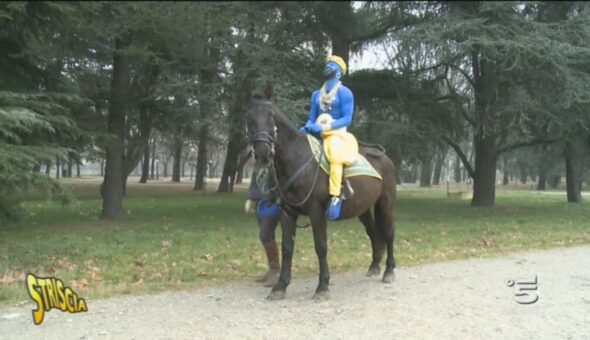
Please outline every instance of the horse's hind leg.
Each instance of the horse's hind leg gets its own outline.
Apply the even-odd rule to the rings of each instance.
[[[372,261],[368,270],[365,276],[372,276],[380,274],[380,264],[385,248],[385,244],[382,237],[377,232],[373,218],[370,210],[369,210],[358,217],[365,227],[366,232],[371,241],[372,249]]]
[[[381,235],[387,246],[387,251],[386,268],[383,277],[383,282],[388,283],[392,283],[394,276],[395,261],[394,254],[394,236],[395,232],[393,206],[391,196],[385,195],[380,198],[375,206],[375,222],[377,233]]]
[[[286,294],[286,289],[290,282],[291,276],[291,267],[295,241],[297,216],[291,215],[285,211],[282,211],[280,218],[282,230],[282,252],[281,271],[279,280],[272,290],[267,300],[283,300]]]

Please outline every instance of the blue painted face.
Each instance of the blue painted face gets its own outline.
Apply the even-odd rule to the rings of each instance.
[[[332,62],[327,63],[324,69],[324,77],[326,81],[331,80],[335,78],[340,79],[342,75],[342,70],[338,64],[334,62],[330,61]]]

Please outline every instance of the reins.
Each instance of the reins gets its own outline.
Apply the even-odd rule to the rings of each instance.
[[[274,158],[266,167],[271,173],[274,184],[267,192],[262,194],[274,193],[278,192],[279,200],[279,204],[283,205],[286,208],[299,207],[304,205],[309,200],[312,195],[318,180],[321,166],[320,163],[324,155],[324,151],[322,147],[321,150],[314,177],[309,190],[303,199],[296,203],[289,200],[285,195],[288,191],[295,183],[313,161],[314,159],[313,152],[308,160],[291,175],[285,183],[282,189],[277,174],[274,162]],[[271,148],[274,157],[274,138],[270,133],[263,131],[259,131],[250,138],[251,142],[262,142],[268,144]],[[258,187],[262,189],[264,185],[262,182],[262,176],[257,176],[256,179]],[[308,223],[303,226],[296,225],[297,228],[306,228],[311,225]],[[276,122],[274,125],[276,132]],[[273,113],[273,122],[274,120],[274,111]]]

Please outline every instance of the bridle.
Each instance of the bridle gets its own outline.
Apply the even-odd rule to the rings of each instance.
[[[275,138],[274,134],[278,134],[274,111],[271,109],[272,127],[273,135],[271,133],[264,131],[260,131],[253,133],[250,137],[250,142],[252,145],[256,142],[261,142],[267,144],[270,148],[270,162],[266,165],[260,165],[260,167],[266,167],[272,175],[272,179],[275,185],[271,187],[269,191],[272,193],[277,193],[281,201],[292,207],[298,207],[303,205],[308,201],[312,194],[316,185],[320,169],[320,163],[323,156],[323,148],[320,156],[320,160],[317,163],[317,167],[312,184],[304,199],[296,203],[289,201],[284,195],[303,173],[308,166],[312,163],[314,158],[313,153],[310,157],[298,170],[293,173],[285,183],[282,189],[278,180],[274,163],[275,145]],[[271,105],[270,101],[264,101],[263,103]],[[260,189],[260,183],[257,183]]]
[[[274,140],[273,136],[269,133],[265,131],[261,131],[254,133],[250,138],[250,143],[252,144],[255,142],[262,142],[266,144],[270,147],[271,151],[271,156],[274,156]]]

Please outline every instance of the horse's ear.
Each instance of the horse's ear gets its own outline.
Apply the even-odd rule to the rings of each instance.
[[[273,92],[273,85],[271,81],[266,81],[266,83],[264,89],[264,95],[267,100],[272,100]]]

